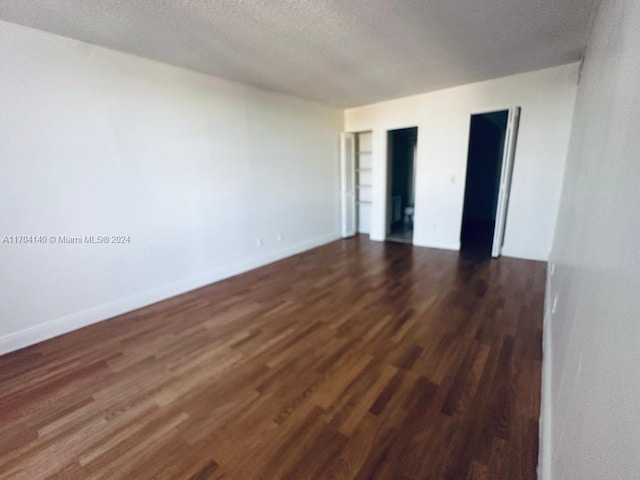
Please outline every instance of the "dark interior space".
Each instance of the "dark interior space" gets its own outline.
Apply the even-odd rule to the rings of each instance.
[[[418,131],[417,127],[388,131],[389,173],[389,196],[388,200],[389,210],[388,220],[389,224],[389,240],[411,243],[413,235],[413,219],[415,192],[414,190],[415,158]]]
[[[491,257],[491,252],[495,225],[504,146],[509,112],[505,110],[471,116],[470,133],[461,238],[461,250],[466,253],[482,257]]]

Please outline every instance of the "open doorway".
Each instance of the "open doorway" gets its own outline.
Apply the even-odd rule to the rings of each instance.
[[[388,131],[388,169],[389,175],[387,204],[388,208],[387,240],[408,243],[413,243],[413,229],[415,190],[415,161],[417,149],[417,141],[418,127]]]
[[[480,257],[498,256],[502,245],[509,187],[519,112],[518,108],[473,115],[471,117],[469,145],[462,225],[460,239],[462,252]]]

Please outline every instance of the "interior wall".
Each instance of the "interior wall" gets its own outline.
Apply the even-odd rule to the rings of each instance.
[[[0,240],[10,235],[47,236],[130,236],[130,244],[0,243],[0,352],[14,349],[255,267],[339,237],[339,133],[343,128],[343,111],[242,85],[0,21],[0,199]]]
[[[543,478],[562,480],[638,479],[640,470],[640,370],[640,115],[640,55],[640,1],[604,0],[600,6],[587,50],[580,83],[557,229],[551,257],[554,273],[549,272],[545,353],[545,401],[543,424],[551,428],[543,437]]]
[[[571,64],[552,68],[349,109],[345,113],[346,131],[373,130],[373,193],[371,238],[379,241],[385,239],[386,134],[387,130],[418,126],[414,230],[414,244],[439,248],[458,249],[463,206],[470,114],[500,110],[514,106],[522,106],[519,136],[515,159],[503,254],[507,256],[546,260],[550,252],[555,226],[575,100],[578,64]]]

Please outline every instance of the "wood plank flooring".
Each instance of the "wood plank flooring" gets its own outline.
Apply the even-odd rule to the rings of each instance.
[[[416,479],[534,479],[537,457],[541,359],[541,330],[545,263],[508,259],[477,261],[454,252],[372,242],[362,237],[337,242],[5,356],[0,357],[0,479],[290,479]]]

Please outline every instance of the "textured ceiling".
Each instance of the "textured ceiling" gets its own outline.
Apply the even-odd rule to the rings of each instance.
[[[268,89],[342,107],[354,106],[571,62],[579,59],[586,43],[593,0],[181,0],[0,0],[0,18],[5,20]]]

